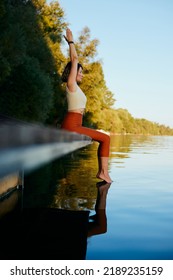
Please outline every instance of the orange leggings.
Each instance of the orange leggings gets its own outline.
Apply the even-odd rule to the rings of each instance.
[[[98,156],[101,157],[109,157],[109,153],[110,139],[109,135],[106,134],[89,128],[85,127],[82,126],[82,114],[73,112],[68,112],[63,121],[61,128],[69,131],[74,132],[85,135],[90,137],[95,141],[99,142],[98,152]]]

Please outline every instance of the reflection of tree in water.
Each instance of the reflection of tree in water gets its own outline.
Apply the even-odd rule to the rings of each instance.
[[[51,206],[60,208],[71,209],[93,209],[96,196],[96,189],[92,187],[94,183],[98,182],[95,176],[97,169],[97,159],[96,155],[97,149],[96,143],[93,143],[93,145],[74,153],[71,157],[67,156],[65,162],[63,159],[63,176],[57,181],[57,186]]]
[[[138,145],[143,143],[147,141],[152,141],[152,138],[148,136],[144,135],[112,135],[111,138],[111,157],[120,157],[115,153],[121,153],[122,158],[123,157],[126,157],[127,154],[132,151],[132,146],[134,142]]]
[[[66,160],[62,159],[64,170],[64,174],[58,182],[57,187],[53,202],[51,206],[62,208],[75,209],[94,209],[94,202],[96,198],[96,190],[93,186],[93,184],[99,181],[94,177],[97,172],[97,166],[98,164],[96,154],[97,156],[97,148],[98,144],[94,142],[93,144],[82,150],[74,153],[72,157],[67,156]],[[111,152],[114,150],[118,151],[122,151],[122,153],[129,152],[129,147],[132,139],[117,135],[111,137]],[[120,150],[125,146],[124,150]]]
[[[124,160],[122,159],[128,158],[130,157],[130,153],[135,149],[138,147],[143,146],[145,142],[148,143],[148,141],[152,143],[154,141],[153,138],[146,135],[112,135],[111,138],[111,142],[110,157],[112,161],[114,158],[114,162],[117,164],[116,167],[122,167],[122,165],[124,162]]]
[[[93,187],[93,182],[97,182],[95,176],[97,168],[97,163],[96,152],[97,148],[94,144],[84,149],[82,149],[71,154],[65,156],[25,176],[25,205],[34,206],[32,207],[40,206],[42,207],[48,205],[51,207],[77,209],[93,208],[93,201],[96,197],[96,191]],[[58,203],[61,201],[61,204]]]
[[[94,202],[96,198],[97,192],[93,185],[99,180],[94,177],[97,172],[97,143],[94,143],[71,154],[65,156],[49,164],[27,176],[25,179],[25,192],[27,195],[25,201],[34,206],[39,205],[43,206],[48,205],[51,207],[79,210],[86,209],[94,209]],[[124,163],[124,158],[128,157],[134,146],[140,146],[143,142],[153,141],[151,137],[145,136],[121,135],[112,135],[111,139],[110,162],[114,160],[118,163]],[[32,198],[34,194],[35,199]]]

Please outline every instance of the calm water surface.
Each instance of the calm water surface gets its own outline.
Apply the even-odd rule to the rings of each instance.
[[[107,234],[96,236],[91,239],[88,244],[87,259],[173,259],[173,175],[172,171],[173,165],[173,137],[124,137],[124,140],[117,139],[120,137],[115,136],[112,140],[111,158],[110,165],[110,172],[114,181],[112,184],[107,197]],[[117,141],[122,141],[123,145],[117,148]]]
[[[90,210],[90,216],[95,215],[95,205],[98,192],[102,190],[104,195],[99,220],[90,218],[91,226],[95,227],[88,238],[86,259],[173,259],[173,151],[173,137],[127,136],[112,136],[111,142],[110,172],[113,182],[108,190],[108,186],[97,187],[95,176],[97,169],[96,152],[97,144],[93,144],[74,155],[64,163],[64,177],[58,180],[57,185],[57,190],[51,206],[65,209]],[[105,212],[104,209],[104,203],[106,203]],[[107,219],[107,227],[105,224]]]
[[[2,228],[7,230],[1,233],[3,240],[7,239],[1,252],[3,259],[6,254],[6,258],[33,259],[38,258],[49,259],[93,259],[118,260],[167,259],[173,259],[173,143],[173,137],[129,136],[117,136],[111,136],[111,150],[109,167],[110,175],[113,180],[113,184],[98,184],[99,180],[95,178],[97,171],[97,142],[89,146],[57,160],[37,170],[31,174],[25,175],[25,186],[22,195],[22,215],[20,219],[14,220],[14,215],[6,220],[1,218]],[[9,210],[8,199],[1,202],[1,210],[4,203]],[[16,237],[11,240],[10,232],[16,232]],[[9,243],[8,251],[6,247]]]

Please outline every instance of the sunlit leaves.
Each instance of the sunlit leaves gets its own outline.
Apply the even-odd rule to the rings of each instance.
[[[10,0],[3,3],[3,8],[1,14],[0,33],[1,31],[0,52],[1,61],[0,66],[1,73],[0,84],[0,112],[6,114],[22,119],[42,122],[46,121],[50,116],[52,108],[58,103],[54,97],[58,89],[58,93],[62,98],[62,91],[60,87],[60,78],[58,72],[58,59],[55,54],[62,56],[59,43],[62,31],[65,26],[63,19],[63,12],[60,8],[58,3],[47,5],[45,0],[30,0],[26,1],[22,0],[14,1]],[[62,108],[63,101],[58,104]],[[54,39],[51,39],[52,34],[55,34]]]

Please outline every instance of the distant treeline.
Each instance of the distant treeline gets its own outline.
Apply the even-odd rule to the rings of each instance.
[[[64,41],[63,35],[68,24],[65,19],[64,11],[57,0],[49,4],[44,0],[0,0],[0,106],[0,112],[7,115],[23,120],[59,126],[66,112],[67,108],[64,85],[61,81],[61,74],[63,69],[69,58],[67,51],[61,51],[66,45]],[[98,39],[91,39],[89,27],[84,27],[75,43],[80,61],[84,67],[84,77],[81,87],[87,95],[87,104],[86,113],[84,117],[84,124],[88,126],[116,133],[150,134],[159,135],[173,135],[173,129],[144,119],[136,119],[125,109],[115,109],[116,100],[114,98],[115,95],[107,88],[101,61],[97,60],[97,47],[99,43]]]

